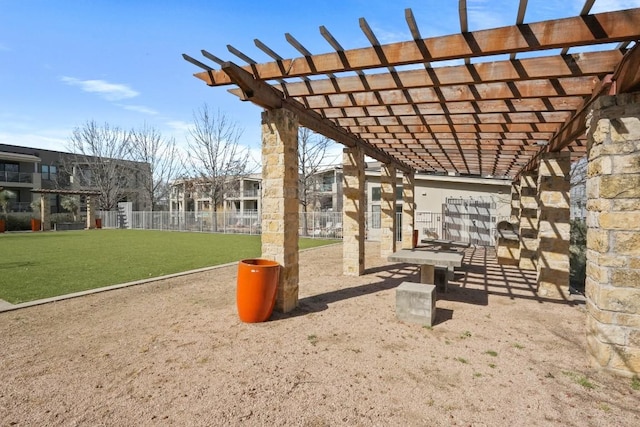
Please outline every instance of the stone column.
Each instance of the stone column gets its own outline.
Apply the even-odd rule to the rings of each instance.
[[[537,234],[538,228],[538,207],[537,184],[537,176],[535,172],[526,172],[521,175],[520,188],[520,227],[519,231],[520,239],[520,256],[519,267],[523,269],[536,270],[536,261],[538,245],[538,238]]]
[[[96,200],[95,200],[97,196],[86,196],[87,218],[86,216],[87,224],[86,229],[95,229]]]
[[[382,164],[380,182],[381,180],[381,245],[381,257],[385,258],[395,252],[396,248],[396,170],[394,166],[390,164]]]
[[[539,195],[539,210],[537,264],[537,289],[540,296],[553,298],[568,299],[569,295],[569,275],[570,267],[569,260],[570,226],[570,178],[571,152],[563,152],[547,153],[542,156],[539,171],[538,181]]]
[[[403,200],[402,223],[402,249],[411,249],[414,247],[413,243],[413,239],[415,223],[415,200],[414,196],[415,188],[415,178],[413,173],[404,173],[402,181],[403,183]]]
[[[511,187],[511,207],[510,218],[509,222],[513,224],[518,224],[520,221],[520,211],[521,207],[520,194],[521,191],[520,186],[520,182],[512,182]]]
[[[50,209],[51,211],[50,204],[50,198],[49,194],[45,193],[41,193],[40,196],[41,223],[42,231],[51,231]]]
[[[263,167],[262,174],[263,180],[262,197],[262,256],[277,262],[282,265],[275,308],[286,313],[297,307],[298,299],[299,266],[298,257],[299,211],[298,188],[298,117],[293,113],[283,109],[262,112],[262,159]]]
[[[586,286],[587,308],[587,346],[594,365],[609,371],[628,376],[640,374],[640,92],[636,93],[601,97],[595,102],[588,123],[587,211],[587,273]]]
[[[364,155],[361,149],[357,147],[343,149],[343,265],[343,275],[358,276],[363,274],[365,269],[365,205],[364,192],[365,188]]]

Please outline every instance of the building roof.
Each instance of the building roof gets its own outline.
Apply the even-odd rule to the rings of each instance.
[[[40,158],[34,155],[15,153],[10,152],[0,151],[0,159],[3,160],[22,162],[34,163],[38,163],[42,160]]]

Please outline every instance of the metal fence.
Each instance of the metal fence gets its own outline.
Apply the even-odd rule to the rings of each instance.
[[[159,212],[137,211],[130,212],[120,211],[100,211],[97,216],[102,219],[102,228],[118,228],[150,230],[182,231],[257,235],[261,233],[261,219],[256,211],[234,212]],[[445,213],[416,211],[414,229],[418,230],[419,238],[437,238],[469,242],[474,245],[491,245],[495,243],[494,232],[497,218],[492,215],[491,207],[474,205],[472,209],[455,211],[449,206]],[[342,238],[342,212],[311,212],[299,214],[299,236],[314,238]],[[369,212],[366,216],[367,239],[379,240],[380,214]],[[398,211],[396,218],[396,240],[402,241],[402,213]]]
[[[99,211],[98,216],[102,221],[102,228],[123,228],[128,229],[181,231],[246,234],[254,235],[261,234],[261,219],[256,211],[252,211],[240,213],[234,212],[172,212],[160,211],[156,212],[142,211],[135,211],[128,213],[124,211]],[[310,212],[306,214],[300,212],[299,225],[299,232],[301,236],[316,238],[342,238],[342,212]]]

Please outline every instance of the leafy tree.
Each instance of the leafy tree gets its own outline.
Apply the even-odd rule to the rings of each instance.
[[[80,207],[80,199],[76,196],[64,196],[61,200],[61,206],[66,210],[72,213],[73,221],[77,221],[79,213]]]
[[[0,189],[0,208],[6,220],[7,217],[9,205],[11,201],[11,199],[15,198],[15,193],[9,190],[5,189]]]

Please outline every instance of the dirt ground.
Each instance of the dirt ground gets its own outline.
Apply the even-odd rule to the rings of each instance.
[[[342,277],[340,245],[301,253],[300,307],[288,315],[275,314],[269,322],[243,325],[237,317],[235,305],[235,266],[0,314],[0,425],[181,425],[280,425],[313,426],[335,425],[498,426],[570,425],[581,426],[640,426],[640,391],[633,391],[630,379],[612,377],[589,368],[585,347],[585,306],[542,300],[533,294],[534,274],[496,265],[491,250],[469,248],[465,260],[466,266],[437,304],[437,324],[431,328],[399,322],[395,316],[395,288],[403,281],[419,281],[415,266],[388,263],[379,258],[379,245],[367,243],[367,274],[361,277]]]

